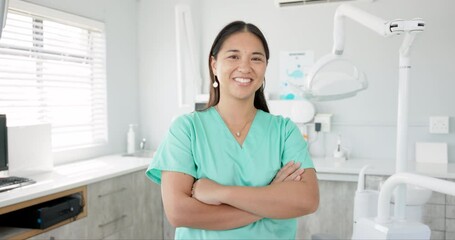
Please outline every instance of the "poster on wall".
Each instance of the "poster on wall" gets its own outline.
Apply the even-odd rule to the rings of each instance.
[[[304,85],[304,79],[309,70],[314,63],[314,51],[310,50],[304,51],[281,51],[280,54],[280,99],[287,100],[293,100],[302,98],[299,91],[298,87]]]

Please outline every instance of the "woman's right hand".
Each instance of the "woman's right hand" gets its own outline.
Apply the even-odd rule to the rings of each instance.
[[[284,166],[280,169],[270,184],[279,183],[277,182],[294,181],[299,181],[301,180],[301,176],[304,172],[304,168],[300,168],[301,164],[302,163],[298,162],[290,161]]]

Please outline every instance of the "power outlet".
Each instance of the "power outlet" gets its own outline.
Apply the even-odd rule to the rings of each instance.
[[[316,114],[316,116],[314,118],[314,122],[316,123],[320,123],[321,125],[321,132],[330,132],[331,130],[331,118],[332,114],[325,114],[319,113],[321,114]]]
[[[430,133],[439,134],[448,134],[449,132],[449,117],[447,116],[432,116],[431,118],[430,116],[429,131]]]

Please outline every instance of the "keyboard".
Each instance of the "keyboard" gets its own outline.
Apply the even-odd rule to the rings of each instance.
[[[23,177],[19,177],[12,176],[8,177],[0,177],[0,192],[1,192],[13,189],[24,186],[29,185],[35,183],[35,181],[31,179]]]

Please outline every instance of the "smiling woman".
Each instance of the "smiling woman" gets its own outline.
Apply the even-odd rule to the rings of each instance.
[[[316,211],[319,201],[318,185],[313,165],[305,142],[296,125],[288,119],[270,114],[264,96],[264,78],[269,56],[268,45],[261,31],[253,24],[237,21],[229,24],[218,34],[211,48],[209,58],[209,68],[211,79],[210,99],[205,109],[181,116],[174,121],[167,136],[158,149],[146,173],[152,181],[161,184],[164,209],[169,222],[176,227],[175,239],[295,239],[297,223],[296,218]]]

